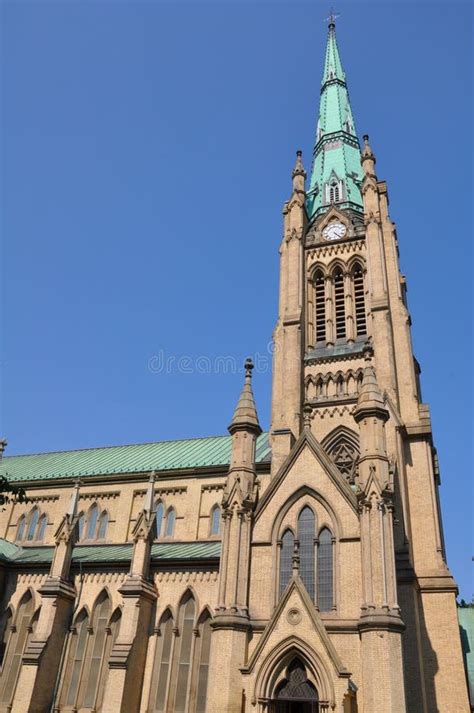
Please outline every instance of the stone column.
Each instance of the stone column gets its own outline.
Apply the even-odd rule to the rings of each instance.
[[[12,707],[12,713],[44,713],[52,704],[57,682],[58,668],[60,667],[68,630],[70,626],[76,590],[69,580],[72,551],[78,535],[78,522],[77,511],[80,483],[75,483],[68,511],[61,522],[55,534],[55,549],[50,572],[45,582],[38,591],[42,599],[42,604],[35,634],[29,642],[23,655],[21,669]]]
[[[153,584],[149,579],[149,571],[151,551],[155,530],[154,490],[155,472],[150,475],[144,506],[137,519],[133,532],[134,548],[129,575],[119,590],[123,600],[123,606],[119,632],[113,647],[108,664],[109,670],[101,713],[126,713],[139,710],[147,650],[147,645],[153,605],[157,597],[157,592]]]

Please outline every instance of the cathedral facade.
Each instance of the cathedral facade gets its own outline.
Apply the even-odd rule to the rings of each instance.
[[[428,406],[421,401],[418,365],[413,355],[405,281],[399,270],[397,233],[389,214],[387,184],[376,176],[376,160],[366,135],[360,149],[332,18],[329,25],[311,177],[308,182],[300,151],[293,170],[291,196],[285,204],[280,257],[279,314],[275,330],[271,429],[262,433],[252,390],[252,362],[246,361],[244,383],[227,436],[2,458],[2,473],[27,490],[28,502],[9,504],[0,515],[0,713],[468,713],[469,707],[456,610],[456,585],[446,563],[438,493],[439,475]]]

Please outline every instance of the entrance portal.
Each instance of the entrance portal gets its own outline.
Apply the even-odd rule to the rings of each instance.
[[[295,658],[290,664],[287,669],[285,678],[277,687],[271,709],[272,713],[318,713],[319,709],[318,702],[318,694],[316,689],[312,683],[308,680],[305,668],[301,661]]]

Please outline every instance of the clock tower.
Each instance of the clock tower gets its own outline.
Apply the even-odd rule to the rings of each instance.
[[[328,473],[338,473],[339,487],[355,497],[359,532],[351,535],[360,548],[360,590],[354,562],[352,580],[343,568],[334,570],[349,608],[358,598],[361,675],[363,708],[369,713],[459,712],[468,710],[456,612],[456,587],[446,563],[438,494],[439,468],[432,435],[429,406],[422,402],[419,381],[420,368],[413,354],[405,278],[400,272],[396,227],[389,214],[387,184],[376,176],[376,160],[366,134],[360,147],[337,43],[334,19],[330,18],[320,97],[320,105],[309,182],[298,150],[292,177],[292,194],[283,209],[283,237],[280,247],[279,313],[274,335],[271,441],[273,480],[281,482],[305,441],[323,455]],[[305,472],[301,492],[324,487],[315,472]],[[346,546],[333,537],[335,553]],[[333,602],[333,616],[345,609]]]

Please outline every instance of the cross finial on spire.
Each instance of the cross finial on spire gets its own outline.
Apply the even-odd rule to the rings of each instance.
[[[249,356],[245,361],[244,365],[245,371],[245,376],[249,378],[251,378],[252,374],[252,370],[254,369],[254,365],[252,360]]]
[[[340,13],[336,13],[333,7],[332,9],[331,7],[329,15],[326,19],[328,23],[328,27],[331,31],[335,29],[335,21],[340,15]]]

